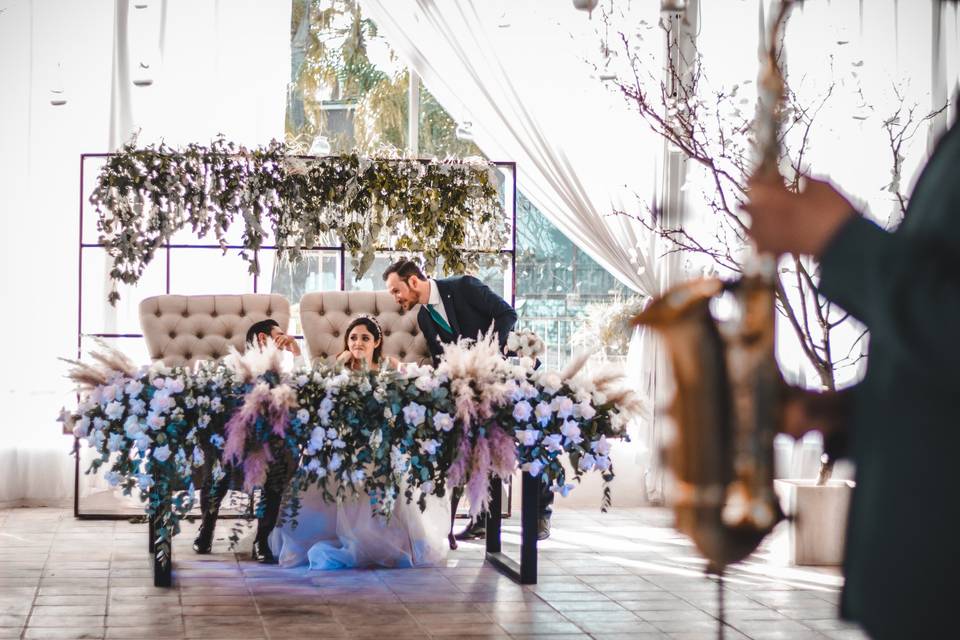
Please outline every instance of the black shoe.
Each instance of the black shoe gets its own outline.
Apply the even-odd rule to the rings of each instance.
[[[549,518],[538,518],[537,540],[541,541],[549,538],[550,534],[551,526]]]
[[[463,541],[475,539],[483,539],[486,535],[486,523],[485,518],[474,521],[462,531],[454,536],[455,540]]]
[[[262,564],[277,564],[278,562],[267,543],[262,543],[259,541],[254,541],[252,553],[252,559]]]
[[[193,550],[198,554],[207,554],[211,553],[213,536],[214,531],[212,526],[201,525],[200,529],[193,543]]]

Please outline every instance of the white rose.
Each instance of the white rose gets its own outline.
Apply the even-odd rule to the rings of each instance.
[[[539,381],[544,390],[547,394],[552,395],[558,392],[562,386],[563,382],[558,372],[547,372],[540,376]]]
[[[594,456],[586,452],[581,458],[579,462],[579,466],[580,470],[585,471],[589,471],[593,469],[596,465],[596,460]]]
[[[517,430],[515,433],[518,440],[523,446],[534,446],[541,436],[541,432],[534,429],[530,429],[528,430]]]
[[[592,419],[596,414],[596,410],[589,402],[583,401],[578,404],[575,409],[575,413],[579,415],[582,419],[588,420]]]
[[[434,413],[433,420],[434,427],[438,430],[445,432],[449,432],[454,426],[454,420],[450,414],[444,412]]]
[[[540,459],[536,459],[523,466],[525,471],[527,471],[533,476],[538,476],[542,470],[545,465],[543,463]]]
[[[602,435],[599,440],[595,441],[591,443],[591,447],[592,451],[601,456],[605,456],[609,455],[610,449],[610,444],[606,437]]]
[[[338,453],[334,453],[331,457],[329,462],[326,468],[331,472],[335,472],[341,467],[343,460],[342,456]]]
[[[296,415],[297,419],[299,420],[301,424],[308,424],[310,420],[310,415],[308,409],[301,408]]]
[[[574,406],[573,400],[566,396],[556,396],[552,402],[552,407],[560,418],[568,418],[573,414]]]
[[[110,401],[105,410],[106,416],[111,420],[116,420],[120,418],[123,414],[124,410],[124,405],[116,401]]]
[[[168,445],[163,445],[163,446],[155,448],[153,452],[153,456],[157,461],[163,462],[167,460],[171,455],[171,451]]]
[[[522,400],[514,406],[512,414],[515,420],[519,422],[528,422],[533,410],[530,404],[526,400]]]
[[[434,439],[427,439],[429,440],[420,441],[420,451],[429,455],[435,455],[440,443]]]
[[[565,484],[561,486],[559,484],[555,484],[550,488],[551,492],[560,493],[562,497],[567,497],[571,490],[575,488],[575,484]]]
[[[537,404],[534,412],[541,426],[545,426],[550,420],[552,416],[552,410],[550,404],[545,402],[541,402]]]
[[[563,437],[559,434],[551,434],[544,437],[543,443],[548,451],[553,452],[559,452],[563,451],[562,443]]]

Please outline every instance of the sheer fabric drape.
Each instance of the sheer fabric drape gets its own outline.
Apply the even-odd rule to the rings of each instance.
[[[64,503],[73,495],[72,437],[60,435],[57,413],[73,397],[58,357],[76,357],[79,175],[81,153],[110,151],[139,130],[141,142],[206,142],[221,132],[234,141],[252,145],[283,137],[286,86],[289,74],[289,3],[244,1],[224,3],[213,0],[149,2],[143,10],[124,0],[68,3],[15,0],[0,15],[0,158],[0,299],[4,301],[3,365],[0,369],[0,505]],[[51,105],[52,89],[62,89],[66,104]]]

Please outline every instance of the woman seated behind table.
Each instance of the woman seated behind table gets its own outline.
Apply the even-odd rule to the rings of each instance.
[[[446,539],[450,521],[448,500],[429,497],[426,511],[421,513],[415,501],[408,505],[405,500],[398,500],[390,520],[375,515],[367,494],[350,495],[338,504],[326,503],[321,490],[312,487],[301,494],[301,507],[295,529],[289,522],[275,529],[270,538],[270,545],[280,564],[287,567],[308,563],[313,570],[373,567],[406,567],[434,565],[445,560],[447,549]],[[395,358],[382,355],[382,329],[373,317],[361,316],[352,321],[345,332],[344,350],[337,358],[337,363],[353,371],[378,371],[381,366],[397,368],[401,365]]]

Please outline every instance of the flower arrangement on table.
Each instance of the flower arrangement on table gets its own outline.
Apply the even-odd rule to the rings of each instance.
[[[264,484],[270,462],[282,454],[299,463],[290,487],[285,517],[296,518],[298,492],[314,484],[332,501],[355,492],[367,492],[378,513],[389,517],[397,500],[416,501],[424,508],[427,495],[443,496],[449,488],[464,487],[473,515],[487,507],[490,477],[509,478],[519,466],[564,495],[572,488],[560,459],[566,453],[576,478],[586,471],[600,471],[608,484],[613,478],[608,439],[623,436],[623,426],[641,407],[620,373],[609,369],[590,375],[581,372],[585,358],[576,359],[564,372],[534,370],[522,357],[518,365],[503,358],[493,337],[449,345],[438,368],[405,364],[400,370],[351,371],[323,366],[283,372],[279,353],[272,347],[240,356],[235,352],[221,362],[200,363],[195,370],[162,366],[139,367],[107,345],[91,355],[96,363],[74,362],[69,376],[78,384],[81,400],[76,409],[61,412],[61,420],[98,452],[88,472],[107,468],[106,481],[129,492],[139,487],[148,516],[158,521],[157,541],[166,545],[179,528],[179,521],[192,509],[196,472],[208,467],[219,481],[232,469],[241,470],[246,490]],[[605,487],[603,506],[609,505],[609,487]]]
[[[579,329],[572,335],[572,343],[582,348],[601,349],[606,355],[626,355],[630,345],[630,341],[635,329],[632,321],[646,306],[650,300],[649,296],[636,295],[625,298],[618,297],[608,303],[594,303],[587,305],[583,321]]]

